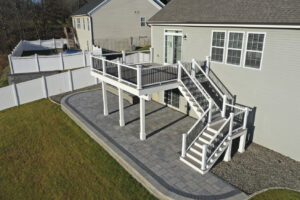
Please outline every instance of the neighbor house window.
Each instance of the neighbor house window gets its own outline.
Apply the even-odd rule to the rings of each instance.
[[[227,55],[226,63],[228,64],[239,65],[241,64],[242,50],[243,45],[243,41],[244,33],[238,32],[229,32],[228,44]]]
[[[87,18],[87,26],[88,32],[90,29],[90,25],[89,18]]]
[[[83,18],[83,28],[85,31],[85,18]]]
[[[80,29],[80,18],[77,18],[77,29]]]
[[[74,18],[73,21],[73,27],[76,27],[76,23]]]
[[[141,17],[141,25],[142,27],[146,26],[146,18],[145,17]]]
[[[263,51],[264,47],[265,35],[264,33],[248,33],[248,38],[246,50],[245,61],[245,67],[248,67],[256,69],[260,69],[261,67]]]
[[[212,61],[223,62],[224,53],[225,45],[225,31],[213,31],[212,40],[211,58]]]

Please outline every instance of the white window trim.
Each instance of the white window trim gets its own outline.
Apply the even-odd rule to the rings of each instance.
[[[243,64],[243,58],[244,52],[243,54],[245,39],[245,32],[243,31],[228,31],[227,42],[226,40],[227,46],[226,50],[225,63],[227,65],[229,65],[237,67],[241,67],[243,66],[242,62]],[[229,45],[230,33],[242,33],[243,35],[242,45],[241,49],[233,48],[229,48]],[[240,61],[239,65],[237,65],[230,63],[227,62],[228,56],[228,50],[241,50],[241,54]]]
[[[165,38],[167,37],[165,37],[166,35],[177,36],[181,36],[182,39],[181,44],[181,60],[183,56],[182,57],[183,50],[182,52],[183,40],[183,30],[181,29],[164,29],[163,42],[163,61],[164,65],[170,65],[170,64],[165,62],[165,57],[166,59],[165,52],[165,41],[166,43]],[[181,33],[169,33],[165,31],[181,31]]]
[[[224,42],[223,53],[222,62],[216,61],[214,61],[210,59],[211,61],[211,62],[215,63],[224,64],[225,61],[224,60],[226,52],[227,41],[225,40],[227,40],[227,36],[226,32],[228,31],[225,30],[212,30],[211,34],[210,49],[210,58],[212,58],[212,52],[213,44],[212,46],[213,40],[213,33],[216,32],[224,32],[225,34]],[[214,47],[217,48],[223,48],[221,47]]]
[[[247,32],[247,37],[245,42],[244,59],[243,64],[243,68],[249,69],[252,70],[261,71],[263,61],[264,53],[265,46],[266,36],[266,32]],[[264,39],[262,51],[247,50],[248,38],[249,34],[264,34]],[[258,68],[249,67],[245,65],[246,63],[246,57],[247,51],[251,52],[255,52],[262,53],[260,65],[260,67]]]

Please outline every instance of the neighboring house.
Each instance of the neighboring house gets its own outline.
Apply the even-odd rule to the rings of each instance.
[[[209,56],[211,61],[210,68],[231,93],[236,95],[236,102],[252,108],[251,118],[253,125],[250,135],[255,142],[299,161],[300,157],[300,129],[298,125],[300,118],[300,19],[300,0],[295,0],[187,0],[173,0],[147,22],[151,26],[152,40],[152,48],[154,48],[154,63],[169,64],[176,63],[177,61],[204,60]],[[151,96],[155,100],[162,103],[166,103],[183,112],[187,113],[189,108],[185,99],[177,89],[170,91],[163,91]]]
[[[93,44],[106,49],[116,51],[133,49],[133,47],[150,45],[151,36],[150,27],[146,25],[147,20],[162,8],[164,4],[158,0],[92,0],[77,11],[72,16],[73,25],[76,30],[81,50],[91,50]]]

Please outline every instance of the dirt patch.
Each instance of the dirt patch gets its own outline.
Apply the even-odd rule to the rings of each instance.
[[[233,155],[232,161],[228,162],[220,162],[214,166],[211,172],[222,178],[226,181],[237,187],[242,190],[248,194],[253,194],[251,193],[257,192],[266,188],[275,187],[281,187],[288,188],[296,190],[300,190],[300,162],[298,162],[285,156],[254,143],[251,143],[243,154],[237,153]],[[234,141],[234,145],[235,153],[238,145],[238,140]]]

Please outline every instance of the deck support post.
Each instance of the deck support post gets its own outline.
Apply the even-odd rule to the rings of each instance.
[[[125,126],[124,117],[124,110],[123,95],[123,90],[119,88],[119,115],[120,119],[119,122],[121,127]]]
[[[206,56],[206,72],[205,70],[207,76],[208,74],[209,76],[210,64],[210,57],[208,56]]]
[[[145,125],[145,99],[141,97],[140,98],[140,140],[146,140]]]
[[[104,116],[108,116],[108,107],[107,103],[108,105],[107,98],[107,93],[106,89],[107,91],[107,86],[105,82],[103,80],[102,85],[103,99],[103,110]]]
[[[187,135],[185,132],[182,136],[182,146],[181,157],[185,157],[186,155],[186,141]]]
[[[126,64],[126,54],[125,50],[122,50],[122,64]]]
[[[192,59],[191,73],[191,75],[194,79],[196,75],[195,69],[196,71],[195,66],[195,61],[196,63],[195,59]]]
[[[241,137],[240,135],[240,139],[238,151],[240,153],[244,153],[245,151],[246,140],[247,132],[245,132]]]
[[[225,153],[224,160],[226,162],[227,162],[231,161],[231,157],[232,143],[232,139],[229,143],[229,144]]]

